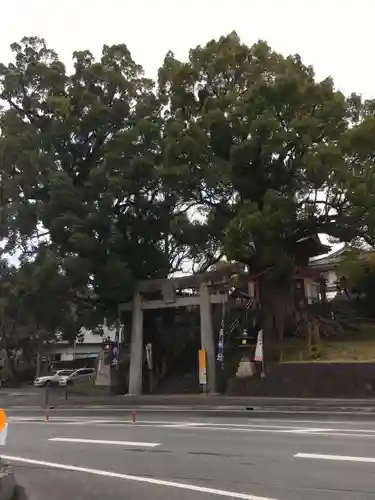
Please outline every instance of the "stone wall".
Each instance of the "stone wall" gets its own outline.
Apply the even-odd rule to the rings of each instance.
[[[259,378],[259,373],[256,377],[239,378],[233,377],[228,382],[226,391],[228,395],[235,396],[293,397],[325,397],[346,398],[375,397],[375,363],[291,363],[268,365],[265,379]]]

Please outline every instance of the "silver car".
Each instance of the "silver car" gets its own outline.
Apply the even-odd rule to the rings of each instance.
[[[49,384],[59,385],[60,383],[61,378],[66,377],[67,377],[73,373],[75,371],[66,369],[64,370],[60,370],[46,376],[36,378],[34,382],[34,386],[37,387],[44,387]]]
[[[77,381],[83,380],[94,376],[96,372],[96,370],[92,368],[82,368],[73,372],[67,376],[61,377],[59,381],[60,386],[64,387],[68,385],[74,384]]]

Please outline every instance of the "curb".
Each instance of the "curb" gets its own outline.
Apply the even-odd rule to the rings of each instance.
[[[97,405],[53,406],[49,407],[50,415],[57,414],[77,413],[82,412],[92,413],[101,412],[111,414],[125,413],[135,411],[149,413],[201,413],[231,415],[242,414],[247,416],[280,414],[281,415],[293,414],[296,415],[300,414],[331,415],[366,415],[375,417],[375,406],[360,407],[344,406],[330,407],[310,406],[233,406],[226,405],[221,406],[199,405],[142,405],[136,404],[134,405],[121,406]],[[28,413],[45,414],[46,410],[45,408],[34,406],[14,406],[6,408],[9,414]]]
[[[14,474],[12,469],[9,465],[4,464],[0,470],[0,500],[12,500],[16,492],[16,486]]]

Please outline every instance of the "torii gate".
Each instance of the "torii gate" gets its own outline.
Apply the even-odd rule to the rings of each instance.
[[[228,302],[228,293],[217,293],[217,288],[228,283],[228,275],[234,275],[240,268],[237,264],[228,268],[205,273],[176,278],[147,280],[138,282],[132,303],[120,304],[119,311],[132,311],[132,321],[130,354],[129,395],[139,395],[142,391],[143,345],[143,310],[161,309],[173,307],[200,306],[200,314],[201,348],[206,351],[207,358],[208,392],[216,392],[216,376],[215,351],[211,304]],[[159,292],[163,300],[148,300],[142,294]],[[191,295],[179,296],[178,293],[185,289],[196,289],[200,292]],[[214,289],[212,294],[210,288]]]

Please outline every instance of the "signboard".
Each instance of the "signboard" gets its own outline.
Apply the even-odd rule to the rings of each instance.
[[[113,347],[112,352],[112,358],[111,365],[114,366],[118,366],[119,352],[119,347],[117,342]]]
[[[200,350],[199,351],[199,383],[202,385],[207,385],[207,363],[206,350],[202,349]]]
[[[119,321],[117,323],[115,339],[115,344],[113,347],[113,353],[112,366],[118,367],[119,363],[120,355],[120,329],[121,329]]]
[[[6,415],[4,410],[2,409],[0,409],[0,446],[4,446],[6,443],[7,434],[8,428],[8,424],[6,420]]]
[[[146,346],[146,356],[148,368],[150,370],[152,370],[152,350],[152,344],[150,343],[149,342]]]

